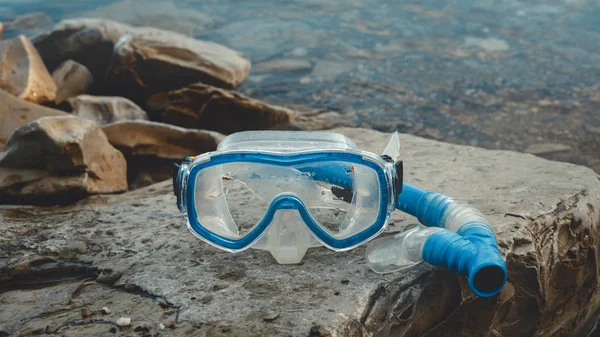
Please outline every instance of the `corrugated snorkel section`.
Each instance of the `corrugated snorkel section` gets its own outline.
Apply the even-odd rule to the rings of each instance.
[[[467,276],[469,285],[473,292],[479,296],[488,297],[497,294],[503,287],[507,278],[506,265],[499,252],[495,235],[484,216],[476,209],[469,205],[457,201],[440,193],[430,191],[426,192],[408,184],[404,184],[403,190],[398,199],[397,208],[418,218],[423,225],[430,227],[440,227],[446,229],[434,232],[426,240],[423,246],[422,253],[423,260],[437,266],[443,266]]]

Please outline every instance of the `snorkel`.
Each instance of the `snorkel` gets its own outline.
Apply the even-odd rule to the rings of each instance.
[[[386,273],[398,271],[422,261],[427,262],[435,266],[443,267],[467,277],[469,287],[477,296],[488,297],[496,295],[503,287],[507,278],[506,265],[500,254],[494,233],[486,219],[478,210],[466,204],[458,202],[453,199],[438,192],[424,191],[405,183],[398,201],[398,209],[416,217],[426,227],[417,226],[401,233],[372,241],[367,250],[367,259],[370,266],[375,272]]]
[[[500,255],[493,231],[481,213],[469,206],[437,192],[425,191],[403,182],[403,173],[398,133],[394,134],[381,156],[361,150],[347,137],[333,132],[249,131],[230,135],[223,140],[216,151],[198,156],[182,163],[174,176],[174,188],[179,208],[186,216],[189,230],[198,238],[218,248],[232,252],[239,252],[250,247],[269,251],[280,264],[298,264],[310,247],[324,246],[335,251],[350,250],[373,239],[384,231],[392,211],[398,209],[416,217],[422,225],[403,232],[372,241],[367,250],[367,261],[375,272],[384,273],[398,271],[423,261],[458,272],[468,277],[468,284],[475,294],[485,297],[496,295],[506,282],[506,266]]]
[[[417,218],[421,225],[413,227],[400,233],[370,241],[367,250],[367,260],[372,270],[378,273],[387,273],[396,272],[423,261],[435,266],[443,267],[467,277],[469,287],[477,296],[488,297],[496,295],[503,287],[507,279],[506,265],[499,252],[495,235],[488,222],[481,212],[467,204],[459,202],[450,197],[434,191],[425,191],[409,184],[403,182],[401,191],[397,198],[396,208]],[[394,156],[397,163],[400,153],[400,145],[397,133],[395,133],[384,151],[387,156]]]

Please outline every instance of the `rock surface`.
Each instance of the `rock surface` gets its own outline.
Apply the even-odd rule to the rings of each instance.
[[[226,88],[234,88],[245,80],[250,70],[250,61],[236,51],[212,42],[193,39],[177,33],[150,28],[138,28],[128,34],[124,35],[115,48],[114,60],[107,74],[109,80],[123,95],[136,101],[147,99],[151,94],[181,88],[191,83],[200,82]]]
[[[112,123],[103,127],[103,130],[107,136],[110,143],[125,154],[127,162],[129,189],[136,189],[171,178],[174,161],[178,162],[188,157],[215,150],[223,135],[212,131],[188,129],[161,123],[136,120],[137,121],[124,121]]]
[[[600,183],[595,173],[584,167],[549,161],[530,155],[453,145],[401,135],[406,181],[424,188],[434,189],[469,202],[482,211],[493,224],[509,269],[509,281],[499,296],[489,299],[475,298],[468,289],[465,280],[451,273],[422,264],[397,274],[378,275],[369,270],[364,259],[364,248],[336,253],[323,248],[310,249],[301,265],[277,265],[268,252],[250,249],[237,254],[223,252],[199,241],[187,231],[183,217],[177,212],[169,181],[121,195],[92,197],[74,206],[64,208],[0,207],[0,224],[3,234],[0,240],[0,303],[5,309],[0,312],[0,329],[8,334],[31,331],[82,334],[107,334],[115,326],[97,321],[83,323],[80,308],[88,307],[94,311],[108,305],[112,312],[101,319],[112,323],[121,317],[132,317],[132,329],[160,329],[160,324],[174,328],[160,331],[165,336],[438,336],[584,336],[596,322],[600,299],[598,287]],[[380,153],[391,135],[363,129],[341,129],[363,149]],[[111,286],[86,281],[108,268],[122,271],[122,276]],[[395,211],[389,231],[398,231],[416,220]],[[32,282],[45,285],[29,289]]]
[[[212,131],[187,129],[162,123],[143,121],[121,121],[107,125],[102,128],[110,143],[127,155],[149,155],[169,159],[184,159],[189,156],[194,156],[206,152],[215,150],[218,144],[222,140],[223,135]]]
[[[71,116],[61,116],[57,117],[43,117],[16,130],[6,144],[5,150],[0,156],[0,171],[4,171],[2,175],[6,177],[0,185],[5,185],[0,194],[0,203],[31,203],[54,204],[77,199],[89,194],[122,192],[127,189],[126,176],[126,163],[123,155],[111,146],[102,130],[98,128],[94,122]],[[14,169],[47,171],[48,175],[35,174],[30,171],[28,175],[14,176]],[[36,175],[39,180],[33,180]]]
[[[148,120],[148,116],[146,112],[130,100],[122,97],[109,97],[101,96],[81,95],[70,99],[69,98],[68,102],[73,110],[73,115],[83,118],[92,120],[101,125],[124,120]]]
[[[54,101],[56,93],[56,86],[51,76],[45,66],[36,49],[28,38],[23,35],[17,37],[12,39],[0,41],[0,57],[1,61],[0,72],[0,88],[16,96],[35,103],[49,102]]]
[[[64,115],[64,112],[57,110],[48,108],[22,100],[0,89],[0,151],[3,151],[4,145],[8,139],[16,129],[39,118],[47,116],[57,116]]]
[[[154,114],[162,110],[162,122],[187,127],[212,130],[227,134],[239,131],[273,128],[287,125],[295,117],[295,112],[286,108],[267,104],[238,93],[224,90],[207,85],[196,83],[183,89],[171,92],[166,95],[160,95],[152,97],[147,104]]]
[[[149,26],[176,32],[189,36],[196,36],[205,33],[213,28],[217,22],[213,17],[188,7],[179,7],[169,1],[125,0],[123,1],[118,1],[109,5],[97,8],[89,12],[84,13],[82,16],[108,19],[136,26]]]
[[[58,104],[69,98],[84,94],[92,87],[93,81],[93,76],[89,70],[83,65],[72,60],[68,60],[60,65],[52,74],[53,79],[56,84],[57,88],[55,103]]]
[[[130,30],[130,26],[109,20],[84,18],[78,19],[64,20],[55,25],[51,31],[37,35],[32,40],[49,70],[53,71],[62,63],[69,60],[73,60],[86,66],[92,73],[94,77],[98,79],[103,77],[111,61],[114,46],[121,36]]]

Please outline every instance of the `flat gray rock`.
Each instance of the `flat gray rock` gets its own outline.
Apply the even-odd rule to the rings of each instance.
[[[397,274],[377,275],[369,269],[364,258],[364,247],[338,253],[322,248],[310,249],[301,265],[278,265],[268,252],[251,249],[237,254],[226,253],[199,241],[189,233],[176,206],[169,181],[124,194],[91,197],[74,206],[59,208],[0,207],[0,300],[0,330],[8,333],[45,332],[74,335],[109,334],[110,328],[128,335],[141,330],[159,331],[161,325],[170,327],[159,332],[166,336],[584,336],[596,323],[600,298],[598,291],[600,180],[589,168],[545,160],[531,155],[459,146],[401,135],[406,181],[419,187],[436,190],[469,202],[486,214],[494,227],[509,270],[509,282],[497,297],[486,299],[474,297],[461,276],[422,264]],[[363,129],[339,129],[364,149],[381,153],[391,135]],[[106,267],[123,274],[112,286],[91,282]],[[389,231],[397,231],[414,222],[412,218],[395,211]],[[116,320],[121,317],[132,318],[131,327],[117,327]],[[83,319],[82,309],[90,310],[95,315]],[[101,307],[111,307],[111,314],[101,314]]]

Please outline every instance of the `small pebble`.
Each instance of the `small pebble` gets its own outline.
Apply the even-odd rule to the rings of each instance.
[[[207,295],[205,296],[200,299],[201,303],[206,304],[207,304],[213,300],[213,296],[211,295]]]
[[[119,326],[129,326],[131,323],[131,318],[126,317],[122,317],[116,320],[116,324]]]
[[[107,285],[114,285],[114,284],[117,280],[121,278],[122,274],[123,273],[119,272],[108,270],[103,270],[98,276],[96,279],[96,282]]]
[[[340,281],[342,282],[340,283],[345,284],[349,284],[350,281],[346,279]]]
[[[159,325],[160,330],[164,330],[165,329],[165,325],[161,323]]]
[[[163,312],[163,316],[168,316],[174,314],[178,313],[177,312],[177,309],[169,309],[171,310],[167,310]]]
[[[124,287],[125,291],[129,292],[132,293],[130,292],[135,292],[137,290],[137,286],[134,284],[126,284]]]
[[[110,308],[106,307],[103,307],[101,310],[102,313],[106,315],[106,314],[110,314],[111,312]]]
[[[141,325],[134,328],[134,332],[150,332],[150,327],[143,325]]]
[[[161,308],[165,308],[169,307],[169,303],[165,300],[164,299],[160,301],[159,304],[159,305]]]
[[[272,322],[278,318],[280,317],[279,313],[268,313],[264,318],[263,316],[263,321],[268,322]]]
[[[176,327],[176,323],[174,321],[170,321],[166,323],[165,326],[167,328],[174,329]]]
[[[81,312],[82,318],[87,318],[95,314],[94,313],[94,312],[86,308],[82,308],[84,309],[81,309]]]

